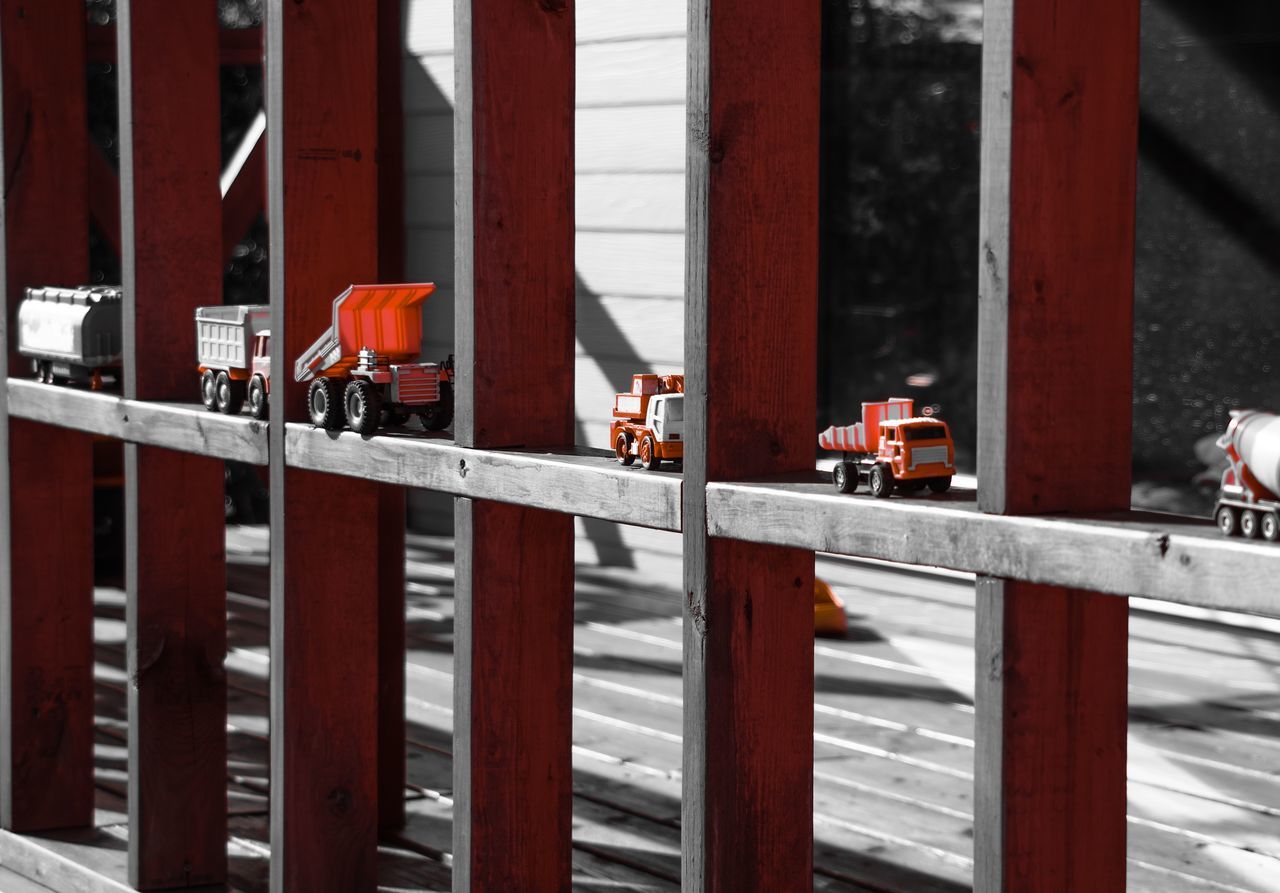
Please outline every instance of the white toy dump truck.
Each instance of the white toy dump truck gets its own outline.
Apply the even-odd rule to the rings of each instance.
[[[238,415],[247,398],[253,418],[261,420],[267,418],[270,383],[270,349],[269,307],[265,304],[198,307],[195,312],[197,356],[202,401],[208,410]]]
[[[1260,411],[1232,411],[1232,419],[1226,431],[1216,443],[1226,454],[1229,463],[1223,474],[1214,517],[1221,532],[1228,536],[1239,534],[1247,538],[1262,538],[1269,541],[1280,541],[1280,416]]]
[[[34,374],[42,382],[69,381],[88,384],[95,389],[101,387],[105,375],[118,381],[122,348],[122,312],[123,290],[117,286],[88,286],[69,288],[48,286],[27,288],[18,312],[18,353],[31,359]]]
[[[383,424],[400,424],[415,413],[427,430],[443,430],[453,421],[453,357],[440,364],[414,361],[421,351],[421,304],[436,290],[433,283],[399,285],[353,285],[333,300],[331,327],[295,362],[295,381],[311,383],[308,393],[308,411],[314,426],[339,431],[344,423],[359,434],[372,434]]]

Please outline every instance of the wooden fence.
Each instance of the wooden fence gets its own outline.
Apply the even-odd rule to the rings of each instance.
[[[568,0],[457,0],[456,180],[458,409],[455,437],[335,434],[305,424],[301,388],[277,375],[269,424],[206,413],[194,403],[192,308],[220,301],[223,224],[218,201],[218,29],[211,4],[120,0],[121,241],[127,299],[123,397],[25,381],[13,351],[0,402],[7,465],[0,633],[0,818],[15,833],[84,826],[92,819],[91,434],[127,443],[130,872],[140,889],[201,884],[226,877],[224,621],[221,459],[268,465],[271,485],[272,889],[306,891],[373,890],[378,833],[403,823],[403,512],[405,487],[426,488],[457,496],[454,889],[498,891],[567,889],[570,877],[573,515],[684,533],[685,567],[683,862],[687,890],[773,891],[809,888],[812,868],[812,551],[817,550],[971,571],[981,576],[977,630],[976,889],[1119,890],[1125,884],[1126,595],[1273,614],[1280,549],[1221,537],[1207,521],[1129,511],[1134,183],[1137,109],[1138,2],[991,0],[985,8],[979,490],[936,503],[841,497],[814,475],[818,163],[819,3],[690,0],[686,336],[688,442],[683,476],[620,468],[604,453],[574,446],[574,5]],[[271,0],[266,34],[273,367],[282,371],[326,323],[331,298],[349,283],[396,279],[401,263],[399,5],[381,0]],[[83,0],[2,1],[6,320],[27,285],[85,280],[88,215]]]

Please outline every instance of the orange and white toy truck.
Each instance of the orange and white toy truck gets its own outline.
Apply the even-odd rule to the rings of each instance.
[[[633,375],[631,392],[615,396],[610,435],[618,463],[631,466],[638,456],[644,468],[650,470],[658,468],[663,461],[683,462],[683,412],[684,376],[679,374],[662,375],[650,374]]]
[[[927,487],[936,494],[949,490],[954,472],[954,446],[948,426],[944,421],[931,415],[916,416],[912,398],[891,398],[885,401],[862,403],[863,420],[852,425],[828,428],[819,435],[819,446],[824,449],[843,452],[842,460],[833,469],[833,483],[841,493],[854,493],[862,480],[866,481],[873,496],[886,499],[896,490],[919,491]]]

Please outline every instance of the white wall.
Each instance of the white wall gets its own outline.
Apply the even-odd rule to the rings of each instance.
[[[578,0],[577,7],[576,264],[579,279],[576,403],[581,443],[608,448],[608,421],[614,390],[627,388],[633,372],[683,370],[685,56],[686,0]],[[425,358],[447,355],[453,344],[453,0],[404,0],[406,53],[404,63],[407,271],[410,278],[435,281],[442,287],[426,309]],[[678,567],[669,558],[679,551],[679,536],[579,520],[579,559],[634,565],[655,575],[655,584],[679,586]],[[450,521],[451,501],[419,495],[412,500],[418,520],[439,528]]]

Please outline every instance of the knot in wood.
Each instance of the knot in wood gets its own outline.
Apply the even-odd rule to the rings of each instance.
[[[330,790],[326,798],[330,810],[333,814],[341,816],[350,812],[352,805],[352,797],[350,791],[345,788],[339,787]]]

